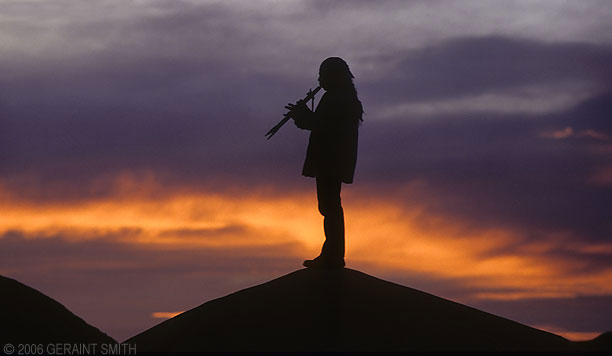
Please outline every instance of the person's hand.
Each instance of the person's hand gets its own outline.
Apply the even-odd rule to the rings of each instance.
[[[303,100],[298,100],[295,104],[289,103],[284,107],[290,111],[286,114],[288,115],[295,119],[302,119],[307,116],[310,111]]]
[[[307,119],[301,118],[296,118],[294,117],[293,119],[295,126],[299,128],[305,130],[309,128]]]

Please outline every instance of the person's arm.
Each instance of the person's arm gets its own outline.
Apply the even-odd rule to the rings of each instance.
[[[317,114],[309,109],[304,102],[299,102],[296,104],[288,104],[285,108],[290,109],[290,114],[293,119],[296,126],[301,129],[308,130],[312,130],[315,128],[317,120]]]

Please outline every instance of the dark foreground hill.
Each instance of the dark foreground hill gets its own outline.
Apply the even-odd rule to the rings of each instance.
[[[612,332],[609,331],[602,334],[592,340],[575,342],[577,349],[583,351],[601,351],[612,352]]]
[[[116,343],[113,339],[75,315],[58,302],[35,290],[11,278],[0,276],[0,346],[9,343],[14,345],[23,344],[56,344],[60,343],[81,344],[87,344],[91,343],[102,344]]]
[[[210,301],[164,322],[126,341],[137,344],[138,351],[295,351],[322,350],[361,351],[502,350],[571,350],[576,346],[562,337],[536,329],[410,288],[378,279],[351,269],[328,271],[303,269],[263,284]]]

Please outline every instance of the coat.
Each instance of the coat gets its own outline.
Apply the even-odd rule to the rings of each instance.
[[[356,166],[358,139],[358,129],[362,113],[361,105],[356,96],[340,92],[326,92],[321,99],[314,113],[308,119],[303,121],[303,128],[311,130],[306,156],[302,172],[304,176],[311,177],[324,176],[336,178],[345,183],[352,183]]]

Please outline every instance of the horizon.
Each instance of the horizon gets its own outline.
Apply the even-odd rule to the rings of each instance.
[[[303,97],[316,83],[319,63],[328,56],[340,56],[349,63],[364,111],[354,185],[343,185],[342,197],[346,221],[347,267],[575,340],[591,339],[612,329],[612,317],[601,312],[612,308],[612,224],[608,216],[612,206],[612,9],[605,0],[588,2],[530,1],[377,2],[347,1],[100,1],[84,3],[65,0],[0,1],[0,186],[0,273],[38,290],[120,342],[174,315],[210,300],[300,269],[302,260],[316,256],[323,239],[313,180],[300,176],[308,137],[290,123],[267,142],[263,134],[285,114],[284,105]]]

